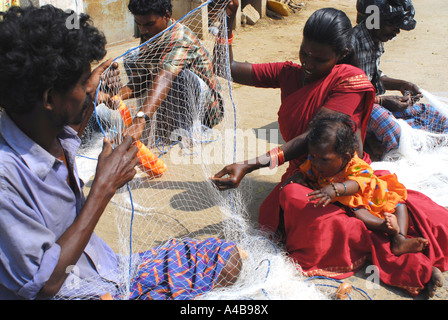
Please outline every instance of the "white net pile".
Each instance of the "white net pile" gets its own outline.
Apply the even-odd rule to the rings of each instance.
[[[323,299],[328,298],[310,282],[306,282],[294,264],[286,256],[282,250],[266,238],[250,223],[245,205],[247,201],[243,192],[251,187],[245,181],[238,189],[227,192],[218,191],[208,179],[225,165],[244,158],[244,140],[238,127],[237,107],[233,96],[229,68],[227,45],[217,44],[217,35],[226,35],[226,22],[225,1],[207,1],[180,19],[175,24],[138,47],[131,49],[115,60],[119,63],[122,84],[137,83],[134,88],[139,97],[122,101],[127,109],[115,110],[104,104],[97,104],[95,114],[100,130],[88,133],[77,163],[81,177],[88,180],[94,172],[95,162],[105,136],[119,143],[122,137],[127,111],[133,119],[153,90],[152,86],[161,68],[161,61],[169,61],[172,33],[180,30],[197,39],[194,50],[190,52],[195,59],[181,58],[167,66],[174,70],[181,65],[180,72],[163,102],[146,125],[140,140],[155,158],[147,162],[146,169],[141,167],[133,180],[116,193],[108,210],[114,214],[118,232],[111,246],[124,258],[119,271],[122,277],[122,297],[129,296],[129,284],[139,263],[132,254],[160,246],[172,239],[202,239],[213,237],[235,241],[246,254],[238,280],[234,285],[206,293],[200,299]],[[115,96],[116,92],[101,83],[99,90]]]
[[[422,89],[423,97],[422,103],[430,107],[432,111],[425,111],[416,118],[419,119],[431,119],[433,122],[426,130],[414,128],[402,119],[395,120],[400,124],[401,132],[400,140],[398,149],[393,150],[384,156],[382,161],[373,163],[372,168],[377,169],[388,170],[397,174],[398,178],[407,188],[419,191],[428,196],[441,206],[448,207],[448,199],[446,196],[446,188],[448,181],[448,134],[447,120],[448,118],[448,93],[431,93]],[[437,117],[434,117],[434,110],[436,111]]]

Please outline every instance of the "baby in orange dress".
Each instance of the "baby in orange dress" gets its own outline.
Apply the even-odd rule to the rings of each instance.
[[[396,255],[422,251],[428,244],[428,240],[421,238],[408,238],[408,213],[405,201],[407,197],[407,190],[398,180],[395,174],[376,176],[371,167],[356,154],[356,148],[355,125],[349,117],[344,115],[319,116],[313,121],[311,129],[307,137],[308,159],[300,166],[302,183],[315,190],[308,195],[311,201],[316,201],[315,206],[321,205],[325,206],[331,202],[337,202],[351,209],[355,216],[363,221],[369,230],[386,232],[391,238],[391,251]]]

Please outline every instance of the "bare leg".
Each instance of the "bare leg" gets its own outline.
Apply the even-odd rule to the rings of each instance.
[[[365,209],[359,209],[354,212],[356,217],[363,221],[369,230],[384,232],[391,236],[391,251],[396,255],[400,255],[406,253],[413,253],[422,251],[427,246],[429,242],[427,239],[421,238],[407,238],[408,222],[408,213],[406,205],[399,205],[394,214],[389,213],[385,214],[386,220],[373,215]]]
[[[353,211],[356,217],[362,221],[363,221],[366,226],[369,230],[375,231],[388,232],[388,228],[385,220],[378,217],[372,214],[366,209],[359,209]]]
[[[406,253],[413,253],[422,251],[429,243],[428,240],[421,237],[415,238],[407,238],[408,224],[408,213],[406,205],[402,204],[397,207],[394,214],[396,218],[391,217],[391,214],[385,214],[386,220],[390,222],[388,223],[393,226],[395,220],[398,226],[398,233],[396,228],[395,230],[393,227],[389,233],[391,236],[391,251],[396,255],[400,255]]]

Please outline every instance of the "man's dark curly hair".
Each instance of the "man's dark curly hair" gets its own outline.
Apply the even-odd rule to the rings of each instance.
[[[129,0],[128,8],[133,15],[141,15],[156,14],[162,16],[164,16],[167,11],[172,14],[172,5],[171,0]]]
[[[105,46],[106,42],[105,36],[98,29],[94,27],[88,15],[84,14],[78,15],[79,26],[73,22],[74,12],[67,12],[49,5],[40,8],[32,7],[23,8],[13,7],[5,13],[0,13],[0,106],[11,112],[18,113],[29,113],[37,103],[41,103],[46,90],[53,88],[64,93],[75,85],[89,64],[101,60],[106,54]],[[74,25],[70,28],[66,26],[68,20]]]
[[[318,145],[326,143],[334,139],[334,149],[335,153],[342,157],[348,152],[353,158],[357,146],[357,142],[355,134],[357,127],[355,122],[347,115],[340,113],[333,114],[317,115],[310,124],[310,130],[306,138],[307,145]]]

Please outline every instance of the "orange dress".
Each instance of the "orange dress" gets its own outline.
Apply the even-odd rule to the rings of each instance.
[[[373,173],[373,169],[365,161],[361,159],[355,154],[344,169],[334,177],[321,177],[316,171],[311,168],[311,162],[307,159],[300,167],[306,178],[317,183],[321,188],[331,183],[338,183],[349,180],[356,181],[360,188],[357,194],[337,197],[337,201],[342,204],[351,208],[364,208],[377,217],[384,219],[384,212],[394,212],[397,204],[405,201],[407,197],[407,190],[404,185],[399,182],[395,174],[389,174],[381,176],[377,176]]]

